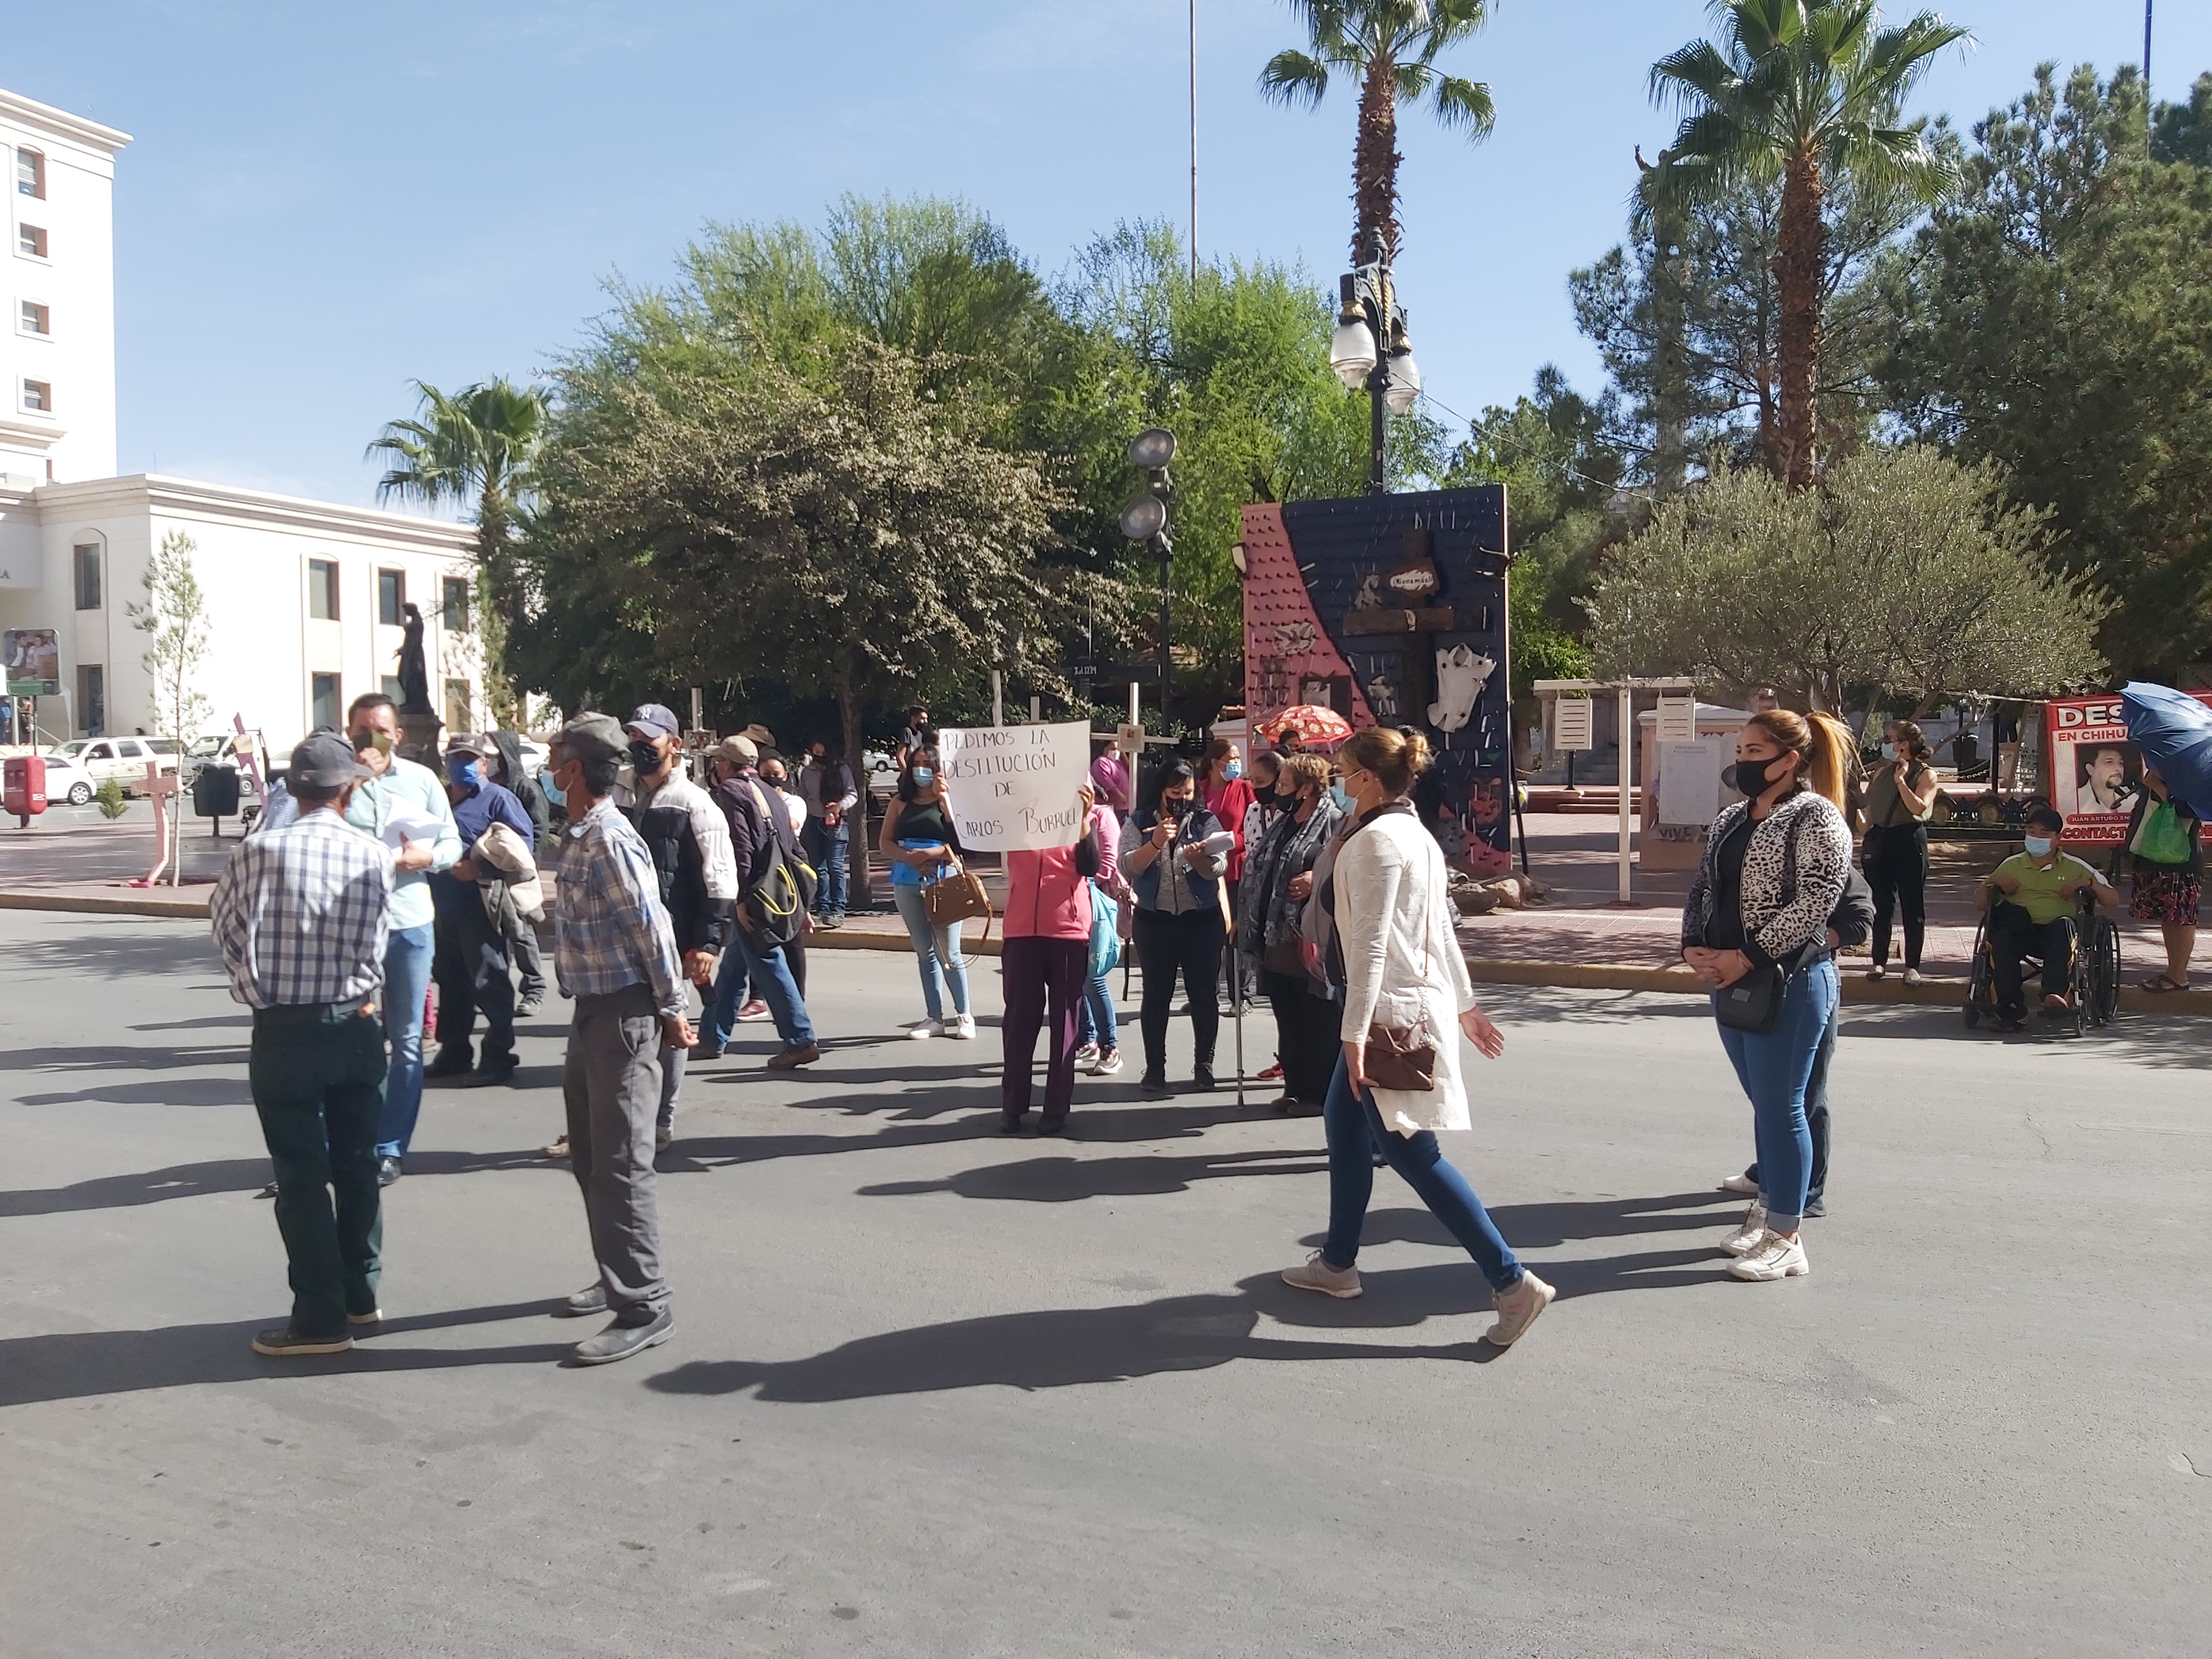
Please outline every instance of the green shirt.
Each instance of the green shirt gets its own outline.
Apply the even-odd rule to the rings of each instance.
[[[2037,924],[2047,924],[2074,914],[2078,897],[2061,897],[2059,889],[2063,884],[2084,880],[2094,882],[2100,879],[2093,868],[2080,860],[2060,852],[2047,868],[2040,866],[2023,852],[2005,859],[1994,873],[1996,877],[2016,878],[2019,890],[2005,896],[2025,909]]]

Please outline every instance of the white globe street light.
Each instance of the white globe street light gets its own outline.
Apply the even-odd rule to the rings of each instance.
[[[1340,317],[1331,339],[1329,365],[1347,391],[1360,391],[1376,364],[1375,337],[1363,313],[1349,307]]]

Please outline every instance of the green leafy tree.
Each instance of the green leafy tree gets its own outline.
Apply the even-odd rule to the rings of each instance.
[[[2212,71],[2197,76],[2187,102],[2160,104],[2154,114],[2149,145],[2151,160],[2164,162],[2180,162],[2201,167],[2212,167]]]
[[[149,638],[142,660],[153,682],[155,723],[158,732],[176,741],[180,754],[192,743],[212,713],[212,704],[197,685],[198,673],[212,647],[208,607],[192,562],[198,544],[185,532],[167,532],[143,573],[146,599],[128,604],[127,612],[136,628]],[[179,882],[174,844],[181,825],[181,812],[171,813],[170,884]]]
[[[1263,94],[1276,100],[1316,106],[1335,71],[1356,78],[1359,87],[1353,170],[1355,223],[1350,247],[1354,264],[1365,262],[1378,247],[1386,261],[1395,260],[1399,248],[1397,108],[1425,100],[1439,124],[1479,143],[1491,133],[1496,115],[1488,85],[1439,72],[1435,62],[1444,51],[1476,33],[1488,20],[1488,0],[1286,0],[1308,34],[1307,50],[1285,49],[1269,60],[1259,77]]]
[[[366,453],[392,461],[378,486],[379,498],[461,507],[473,516],[487,667],[495,710],[504,720],[515,718],[514,700],[506,643],[525,615],[525,596],[513,556],[514,528],[533,486],[533,465],[546,431],[548,408],[544,392],[514,386],[502,376],[449,394],[418,380],[414,382],[421,401],[417,418],[390,422]]]
[[[563,452],[548,470],[530,550],[544,600],[536,663],[564,707],[590,707],[608,688],[608,640],[627,638],[661,684],[759,674],[837,702],[848,752],[860,753],[864,708],[925,691],[979,663],[1000,665],[1037,683],[1057,683],[1052,623],[1074,602],[1070,574],[1048,564],[1058,494],[1033,460],[988,444],[972,411],[929,393],[930,366],[894,348],[854,339],[826,387],[762,356],[744,380],[705,380],[626,394],[622,444]]]
[[[123,817],[128,811],[128,802],[118,779],[112,776],[104,780],[94,794],[94,800],[104,818],[112,821]]]
[[[1662,495],[1680,490],[1693,463],[1719,447],[1735,466],[1756,463],[1780,471],[1779,296],[1776,277],[1782,197],[1778,183],[1743,181],[1724,195],[1681,204],[1664,221],[1640,205],[1632,218],[1632,240],[1568,278],[1577,328],[1595,344],[1623,405],[1609,432]],[[1884,405],[1876,368],[1892,335],[1894,316],[1878,273],[1926,209],[1915,195],[1844,174],[1825,193],[1820,348],[1814,392],[1818,450],[1825,455],[1863,445]]]
[[[1954,169],[1942,150],[1929,147],[1920,129],[1900,123],[1899,106],[1945,46],[1970,37],[1926,11],[1897,28],[1881,29],[1875,0],[1716,0],[1719,40],[1693,41],[1652,66],[1650,86],[1655,100],[1678,105],[1685,112],[1665,166],[1649,176],[1645,192],[1656,210],[1727,198],[1746,183],[1778,183],[1779,204],[1773,267],[1776,293],[1777,471],[1795,489],[1808,488],[1817,477],[1816,396],[1822,349],[1822,289],[1828,269],[1824,199],[1837,179],[1851,175],[1933,203],[1952,188]]]
[[[1962,691],[2038,696],[2094,683],[2106,665],[2094,640],[2110,603],[2055,568],[2045,516],[2008,502],[1999,469],[1965,467],[1924,447],[1869,450],[1832,464],[1813,491],[1795,492],[1762,470],[1723,471],[1659,507],[1649,526],[1608,556],[1589,603],[1596,663],[1606,673],[1684,673],[1731,697],[1766,684],[1790,689],[1816,708],[1840,713],[1851,693],[1906,700],[1920,713]]]
[[[2045,64],[2027,96],[1978,125],[1960,198],[1940,208],[1891,276],[1895,343],[1882,368],[1891,402],[1905,426],[1969,461],[1993,460],[2005,466],[2020,500],[2049,509],[2065,566],[2118,598],[2100,645],[2120,672],[2172,678],[2212,648],[2212,169],[2147,159],[2142,82],[2130,68],[2102,84],[2087,65],[2063,80]]]

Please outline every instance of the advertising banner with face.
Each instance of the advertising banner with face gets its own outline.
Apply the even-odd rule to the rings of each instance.
[[[2129,819],[2142,791],[2142,763],[2136,745],[2129,740],[2119,697],[2108,696],[2050,700],[2045,706],[2048,750],[2048,774],[2054,805],[2066,820],[2062,842],[2069,847],[2120,846]],[[2212,705],[2212,690],[2195,690],[2188,694]]]

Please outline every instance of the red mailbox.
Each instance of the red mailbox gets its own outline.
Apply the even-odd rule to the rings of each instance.
[[[27,824],[29,817],[46,811],[46,760],[42,755],[11,757],[0,763],[0,803],[6,813],[16,816],[21,823]]]

